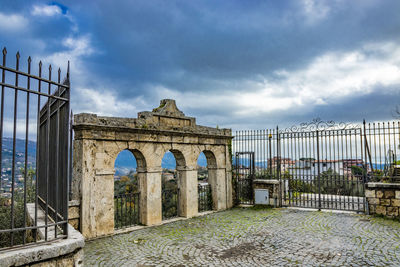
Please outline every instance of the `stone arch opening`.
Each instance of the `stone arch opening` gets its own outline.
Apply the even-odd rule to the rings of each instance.
[[[176,217],[180,215],[179,210],[179,177],[177,169],[177,165],[181,167],[185,165],[184,157],[180,151],[174,150],[170,150],[165,152],[161,162],[162,171],[161,178],[161,189],[162,219],[164,220]]]
[[[199,154],[199,159],[203,154],[206,160],[207,178],[207,182],[203,185],[199,183],[199,192],[200,192],[200,186],[202,186],[203,193],[200,193],[199,194],[199,212],[201,208],[202,211],[211,210],[215,210],[219,209],[217,205],[218,201],[219,184],[217,181],[217,171],[218,169],[216,156],[213,151],[208,150],[204,150]]]
[[[140,224],[140,176],[146,168],[146,163],[143,154],[138,150],[134,149],[134,150],[125,149],[118,153],[114,162],[114,171],[115,169],[114,178],[114,227],[117,229]]]
[[[204,152],[201,152],[198,157],[197,160],[197,169],[198,191],[198,212],[203,212],[208,211],[213,209],[212,193],[211,184],[209,183],[208,174],[208,169],[209,161],[206,156]]]

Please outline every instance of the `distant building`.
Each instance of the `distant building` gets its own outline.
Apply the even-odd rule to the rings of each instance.
[[[174,180],[175,178],[173,173],[163,173],[162,175],[163,181],[167,181]]]
[[[280,166],[281,172],[284,172],[293,167],[295,167],[296,161],[289,158],[274,157],[270,159],[268,159],[267,164],[267,168],[277,169],[279,167],[278,165],[280,162]]]

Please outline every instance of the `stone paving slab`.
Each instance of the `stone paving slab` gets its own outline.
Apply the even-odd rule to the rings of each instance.
[[[371,218],[365,215],[285,209],[273,209],[237,208],[230,210],[141,230],[88,242],[84,250],[84,266],[91,266],[400,266],[400,222],[379,218]]]

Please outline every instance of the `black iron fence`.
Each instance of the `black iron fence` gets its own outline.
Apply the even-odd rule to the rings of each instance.
[[[364,120],[363,129],[365,140],[366,161],[368,162],[368,169],[367,176],[368,181],[399,182],[400,182],[400,121],[365,123]]]
[[[30,56],[26,62],[20,62],[20,54],[16,53],[16,61],[15,68],[6,66],[7,52],[5,47],[2,52],[1,77],[0,130],[0,220],[0,248],[12,247],[29,243],[67,237],[68,199],[68,179],[70,170],[69,118],[69,100],[70,96],[69,67],[65,77],[61,82],[61,69],[56,70],[55,81],[52,76],[52,66],[48,67],[46,79],[43,75],[42,61],[37,67],[32,65]],[[26,66],[27,72],[20,71],[20,64]],[[38,75],[32,74],[32,69],[37,69]]]
[[[130,193],[114,196],[114,224],[116,229],[132,226],[140,224],[140,193],[139,192],[135,193]]]
[[[199,184],[198,187],[198,211],[200,212],[209,211],[213,209],[212,193],[210,184],[204,184],[206,185]]]
[[[280,199],[283,205],[304,207],[365,211],[364,184],[369,181],[399,181],[400,167],[400,122],[378,123],[365,123],[358,125],[353,125],[342,123],[337,124],[331,121],[326,122],[316,119],[309,123],[305,123],[282,130],[278,128],[271,130],[253,130],[236,132],[233,142],[235,198],[237,204],[252,204],[254,200],[252,184],[253,179],[278,179],[281,183]]]
[[[162,218],[163,220],[173,218],[178,216],[179,212],[178,206],[179,204],[179,190],[176,185],[176,187],[172,187],[167,188],[163,187],[162,190]]]

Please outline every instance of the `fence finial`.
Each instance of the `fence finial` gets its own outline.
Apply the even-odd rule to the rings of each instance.
[[[19,70],[19,65],[20,61],[19,63],[20,59],[20,55],[19,50],[16,54],[16,70]],[[16,83],[17,85],[17,81],[16,79]]]
[[[5,55],[7,54],[7,50],[5,46],[2,51],[4,56]]]
[[[28,59],[28,63],[31,63],[32,59],[31,61],[31,56],[29,56]]]

